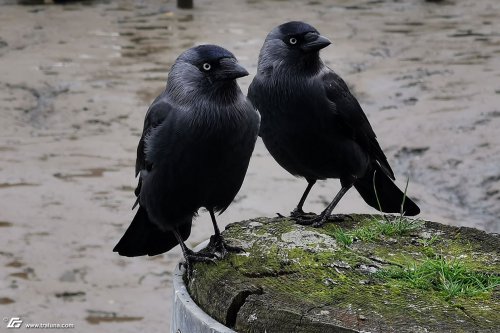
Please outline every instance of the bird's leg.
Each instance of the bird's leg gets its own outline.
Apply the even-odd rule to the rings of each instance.
[[[223,258],[227,255],[228,251],[239,252],[244,251],[241,248],[228,245],[224,240],[221,234],[217,224],[214,212],[212,208],[208,209],[210,214],[214,229],[214,234],[215,235],[211,236],[208,246],[201,252],[213,255],[214,257]]]
[[[353,185],[342,185],[342,187],[330,204],[326,208],[321,214],[315,217],[311,218],[303,218],[297,219],[297,223],[303,225],[311,225],[314,227],[319,227],[323,225],[329,218],[332,211],[341,199],[345,194]]]
[[[290,214],[291,218],[300,218],[306,216],[311,214],[309,214],[305,213],[302,208],[309,193],[312,188],[316,182],[316,180],[308,179],[307,180],[308,184],[297,206]]]
[[[173,232],[181,248],[185,260],[184,265],[186,269],[187,274],[187,278],[190,279],[192,274],[192,262],[214,262],[214,259],[207,256],[196,253],[189,249],[185,244],[178,230],[174,228]]]
[[[223,238],[220,232],[215,216],[214,212],[212,208],[209,209],[209,211],[214,230],[214,235],[211,236],[209,244],[206,248],[211,252],[219,252],[221,257],[224,258],[227,253],[227,252],[224,246]]]

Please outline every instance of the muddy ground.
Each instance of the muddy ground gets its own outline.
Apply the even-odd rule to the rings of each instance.
[[[26,322],[75,323],[77,332],[168,332],[171,304],[171,272],[180,255],[179,250],[152,258],[123,258],[110,251],[132,219],[135,151],[147,107],[164,86],[169,68],[180,51],[199,43],[215,43],[231,49],[252,75],[239,81],[245,92],[255,72],[258,52],[268,30],[285,21],[293,19],[306,20],[334,42],[321,53],[325,61],[348,81],[367,114],[394,169],[401,187],[410,176],[409,193],[421,206],[422,218],[500,232],[500,16],[497,0],[466,0],[431,3],[420,0],[392,1],[323,1],[195,0],[195,10],[176,10],[174,1],[100,1],[61,5],[20,6],[14,1],[0,0],[0,307],[1,318],[20,316]],[[219,219],[221,225],[253,217],[287,213],[293,208],[305,186],[305,181],[291,177],[275,163],[259,140],[244,184],[233,205]],[[305,209],[319,212],[339,188],[338,180],[317,184]],[[338,206],[337,212],[374,213],[352,190]],[[201,212],[187,245],[192,246],[207,238],[212,230],[207,214]]]

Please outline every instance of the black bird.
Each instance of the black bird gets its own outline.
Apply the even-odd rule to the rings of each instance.
[[[136,192],[139,208],[130,226],[113,250],[124,256],[156,255],[166,252],[180,243],[188,269],[191,261],[208,261],[227,252],[216,222],[215,212],[222,213],[230,204],[242,185],[258,133],[260,117],[241,91],[235,79],[248,75],[247,71],[239,65],[233,54],[223,48],[213,45],[202,45],[187,50],[178,57],[169,74],[166,88],[154,101],[146,114],[143,132],[137,149],[136,174],[140,176]],[[189,237],[194,216],[202,206],[210,213],[215,233],[211,238],[208,252],[194,254],[183,242]]]
[[[322,225],[342,197],[353,185],[367,204],[383,212],[402,212],[407,215],[417,215],[420,211],[417,205],[400,191],[393,182],[395,178],[386,158],[377,141],[376,136],[364,112],[344,81],[332,70],[323,63],[319,56],[319,51],[332,43],[328,39],[320,35],[316,29],[308,24],[294,21],[280,25],[269,33],[260,52],[257,73],[249,88],[248,97],[261,114],[260,134],[266,147],[278,163],[293,175],[304,177],[308,183],[307,187],[292,215],[302,224]],[[339,178],[342,186],[340,191],[333,200],[319,216],[307,219],[302,209],[306,197],[318,179]]]

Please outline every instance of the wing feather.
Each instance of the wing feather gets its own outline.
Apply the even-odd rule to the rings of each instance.
[[[358,102],[349,89],[347,85],[340,76],[330,70],[323,77],[323,84],[326,95],[330,103],[330,109],[336,121],[341,123],[346,135],[356,142],[369,153],[372,158],[378,163],[386,175],[395,180],[394,174],[378,142],[375,134],[366,116]]]
[[[143,131],[137,149],[137,155],[135,169],[136,176],[139,175],[139,179],[138,184],[135,190],[135,194],[138,198],[141,190],[142,182],[142,172],[146,172],[151,169],[151,162],[147,160],[146,151],[146,142],[149,136],[151,136],[155,129],[159,127],[168,117],[168,115],[172,113],[172,107],[166,98],[164,93],[156,98],[148,110],[145,117]],[[133,206],[133,208],[137,205],[139,198]]]

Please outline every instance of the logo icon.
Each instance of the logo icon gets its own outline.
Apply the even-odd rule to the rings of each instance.
[[[20,328],[22,324],[23,321],[18,317],[12,317],[9,321],[7,325],[7,328]]]

